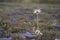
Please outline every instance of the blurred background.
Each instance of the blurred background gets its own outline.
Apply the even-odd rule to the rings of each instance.
[[[12,37],[13,39],[14,40],[25,40],[22,38],[19,37],[21,36],[17,36],[21,33],[23,33],[27,31],[26,29],[30,29],[31,32],[33,30],[31,30],[35,25],[36,27],[36,14],[32,13],[34,12],[34,9],[38,9],[36,8],[41,9],[42,12],[38,15],[39,25],[38,24],[39,29],[44,35],[40,37],[39,36],[39,40],[51,40],[60,39],[60,0],[0,0],[0,38],[7,38]],[[7,40],[9,40],[8,38]]]

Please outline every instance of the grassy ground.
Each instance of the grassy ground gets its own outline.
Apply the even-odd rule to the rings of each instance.
[[[45,34],[42,36],[42,39],[44,39],[44,40],[53,40],[55,38],[56,34],[58,34],[60,32],[53,27],[51,27],[51,24],[54,23],[55,21],[54,21],[55,20],[54,17],[51,14],[54,14],[55,10],[57,10],[60,9],[60,6],[56,4],[35,4],[35,3],[33,3],[31,4],[31,3],[16,3],[14,4],[14,3],[4,3],[3,5],[0,3],[0,9],[4,9],[0,11],[0,15],[1,17],[0,18],[1,20],[0,20],[0,23],[1,25],[0,26],[1,28],[7,28],[7,29],[5,29],[5,31],[4,32],[9,32],[9,33],[5,33],[8,34],[8,35],[5,35],[5,36],[8,36],[10,32],[14,31],[13,32],[16,32],[16,31],[19,32],[20,31],[20,29],[28,29],[28,28],[32,28],[36,24],[36,21],[33,22],[31,22],[31,25],[28,24],[28,22],[31,20],[27,14],[32,14],[33,16],[34,14],[32,14],[33,13],[34,8],[41,8],[42,9],[42,13],[44,13],[44,14],[39,14],[39,16],[41,16],[41,17],[39,17],[39,21],[40,23],[39,23],[39,28],[40,28],[40,30]],[[11,9],[14,9],[14,10],[19,7],[20,9],[17,10],[13,12],[11,12],[10,13],[8,12],[8,13],[5,13],[4,10],[6,10],[8,8],[8,11],[11,8]],[[24,14],[24,16],[16,16],[16,15],[12,14],[17,11],[19,12],[19,14],[22,13]],[[10,20],[12,19],[12,16],[13,18],[16,18],[17,21],[16,22],[14,22]],[[31,11],[27,11],[27,10],[25,10],[24,8],[29,8]],[[27,24],[24,24],[25,21]],[[57,13],[59,16],[60,14],[58,14],[58,12]],[[49,15],[46,15],[46,14],[49,14]],[[5,6],[4,4],[6,4]],[[12,11],[10,10],[10,11]],[[51,16],[49,17],[49,16]],[[21,20],[21,19],[23,19]],[[2,23],[2,22],[4,22]],[[54,11],[54,12],[53,12]],[[60,13],[60,12],[59,12]],[[36,18],[35,18],[36,19]],[[58,20],[57,20],[58,21]],[[32,30],[31,30],[32,31]],[[3,36],[4,36],[4,35]]]

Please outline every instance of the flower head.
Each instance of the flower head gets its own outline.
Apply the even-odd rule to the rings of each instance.
[[[35,8],[34,13],[41,13],[41,9],[36,9]]]
[[[39,35],[43,35],[42,31],[41,33],[40,30],[36,30],[35,32],[37,35],[41,34]]]

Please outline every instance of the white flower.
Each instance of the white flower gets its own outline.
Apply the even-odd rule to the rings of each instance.
[[[38,36],[39,34],[42,35],[44,34],[39,31],[41,30],[36,30],[35,32]]]
[[[36,9],[35,8],[34,13],[41,13],[41,9]]]

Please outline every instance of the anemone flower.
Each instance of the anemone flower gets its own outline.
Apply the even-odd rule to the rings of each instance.
[[[38,13],[36,14],[41,13],[41,9],[35,9],[34,12],[35,14]]]

